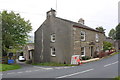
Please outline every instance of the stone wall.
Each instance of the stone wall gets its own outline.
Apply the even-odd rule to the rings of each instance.
[[[102,50],[103,44],[103,42],[105,38],[104,34],[97,32],[93,31],[80,28],[74,27],[73,28],[74,42],[74,53],[72,54],[81,55],[81,47],[85,47],[85,56],[87,56],[93,57],[94,56],[94,52],[97,50],[100,50],[98,51]],[[85,36],[86,40],[85,38],[85,41],[81,41],[81,37],[80,32],[83,31],[84,31],[86,35]],[[99,36],[99,40],[100,41],[96,42],[96,36],[95,38],[96,34],[100,35]],[[91,56],[91,46],[93,46],[93,55]],[[95,44],[91,45],[90,44],[91,42]]]

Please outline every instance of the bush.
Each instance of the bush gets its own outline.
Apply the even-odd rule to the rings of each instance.
[[[105,41],[103,43],[103,49],[104,51],[109,50],[111,50],[113,46],[112,43]]]
[[[82,60],[87,60],[92,58],[88,56],[84,56],[83,58],[82,56]]]
[[[32,60],[28,60],[27,59],[26,64],[32,64]]]
[[[100,51],[99,56],[99,58],[101,58],[107,55],[108,54],[103,51]]]

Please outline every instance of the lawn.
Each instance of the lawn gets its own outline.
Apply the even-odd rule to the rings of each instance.
[[[120,76],[116,77],[115,78],[114,80],[120,80]]]
[[[34,65],[47,66],[74,66],[76,65],[66,64],[62,64],[49,62],[50,63],[44,63],[32,64]]]
[[[6,71],[10,70],[19,69],[21,68],[21,66],[17,64],[7,65],[9,64],[0,64],[0,71]]]

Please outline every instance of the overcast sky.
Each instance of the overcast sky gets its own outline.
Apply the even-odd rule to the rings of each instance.
[[[78,22],[79,19],[82,18],[85,20],[85,25],[89,26],[90,27],[95,28],[99,26],[101,26],[105,28],[106,30],[106,35],[108,35],[109,31],[113,28],[115,28],[118,23],[118,1],[120,1],[120,0],[57,0],[57,17],[59,17],[70,20],[76,22]],[[0,11],[4,10],[15,11],[16,13],[20,13],[21,17],[25,18],[25,20],[30,20],[31,24],[32,22],[33,30],[30,35],[34,35],[34,30],[35,32],[44,21],[46,18],[46,12],[50,10],[51,8],[56,9],[56,0],[0,0]]]

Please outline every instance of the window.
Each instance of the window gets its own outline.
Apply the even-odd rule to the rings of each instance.
[[[85,32],[83,31],[81,31],[81,41],[85,41]]]
[[[85,47],[81,47],[81,55],[82,57],[85,56]]]
[[[51,34],[51,42],[55,42],[55,34]]]
[[[100,52],[99,51],[99,47],[96,47],[96,51]]]
[[[96,42],[100,41],[99,40],[99,36],[100,35],[96,34]]]
[[[56,56],[55,53],[55,48],[52,48],[51,46],[51,56]]]

